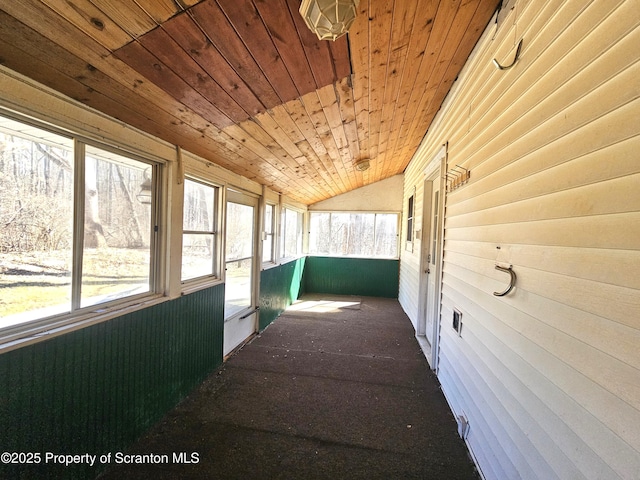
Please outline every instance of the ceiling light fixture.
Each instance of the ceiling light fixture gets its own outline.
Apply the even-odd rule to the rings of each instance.
[[[359,0],[302,0],[299,11],[309,28],[317,35],[320,40],[325,40],[329,39],[334,41],[347,32],[355,19]]]
[[[365,158],[360,160],[355,163],[355,167],[357,170],[362,172],[368,170],[370,167],[370,160]]]

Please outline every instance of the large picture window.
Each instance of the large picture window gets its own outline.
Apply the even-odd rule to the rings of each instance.
[[[183,225],[182,260],[182,281],[200,278],[216,276],[217,242],[217,216],[218,194],[219,188],[193,180],[185,179],[184,190]]]
[[[156,168],[151,164],[84,143],[73,138],[0,116],[0,225],[0,287],[2,294],[0,305],[0,328],[16,325],[35,320],[74,312],[84,308],[146,293],[153,290],[155,234],[154,205]]]
[[[398,215],[393,213],[354,213],[332,212],[312,212],[310,218],[309,253],[317,255],[346,256],[360,256],[390,258],[397,258],[398,252]]]

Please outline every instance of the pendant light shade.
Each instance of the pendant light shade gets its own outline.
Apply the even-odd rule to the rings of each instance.
[[[309,28],[317,35],[320,40],[325,40],[329,39],[334,41],[347,32],[355,19],[359,0],[302,0],[299,11]]]

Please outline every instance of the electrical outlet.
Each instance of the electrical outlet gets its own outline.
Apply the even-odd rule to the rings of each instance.
[[[453,312],[453,318],[452,325],[453,329],[457,331],[458,335],[461,336],[462,324],[462,313],[456,309],[454,309]]]

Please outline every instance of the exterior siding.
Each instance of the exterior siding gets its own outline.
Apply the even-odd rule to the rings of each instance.
[[[399,301],[403,309],[413,324],[417,329],[419,313],[419,306],[420,258],[422,247],[422,236],[416,236],[415,231],[422,229],[423,219],[423,213],[424,179],[422,175],[422,170],[414,171],[406,170],[405,179],[400,251],[401,259],[400,265],[399,292]],[[407,244],[407,210],[408,200],[414,194],[414,210],[413,231],[414,239],[412,244]]]
[[[224,286],[220,285],[35,344],[0,355],[0,388],[3,393],[0,405],[0,445],[8,452],[49,452],[63,454],[98,454],[121,451],[181,400],[222,362]],[[103,466],[53,466],[39,465],[0,465],[0,478],[93,478]]]
[[[636,0],[601,2],[519,1],[498,29],[491,23],[464,69],[414,160],[405,171],[405,198],[415,185],[420,191],[424,165],[444,142],[448,142],[448,168],[460,165],[472,171],[469,183],[447,194],[446,201],[440,343],[438,376],[454,413],[469,418],[467,442],[485,478],[636,479],[640,468],[640,277],[640,160],[640,49],[640,2]],[[411,254],[403,250],[399,297],[410,318],[416,309],[410,300],[417,292],[419,250]],[[512,265],[518,276],[516,289],[505,298],[491,294],[506,287],[509,276],[494,269],[495,264]],[[509,64],[521,37],[523,41],[522,56],[511,70],[499,71],[492,64],[492,58]],[[454,307],[463,312],[461,337],[450,327]]]

